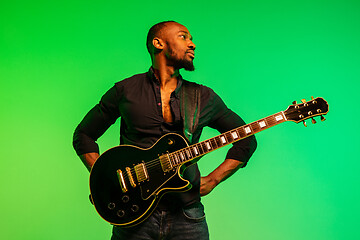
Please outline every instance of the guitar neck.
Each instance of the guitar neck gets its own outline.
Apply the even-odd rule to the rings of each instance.
[[[283,111],[280,112],[267,117],[251,123],[239,127],[204,141],[194,144],[190,146],[168,154],[168,157],[171,162],[172,166],[178,166],[184,163],[189,162],[196,158],[197,158],[222,147],[233,143],[255,134],[259,132],[281,123],[287,121],[286,117]]]

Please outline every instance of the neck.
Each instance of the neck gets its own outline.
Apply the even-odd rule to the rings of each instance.
[[[161,87],[162,89],[169,88],[176,88],[179,75],[179,69],[177,69],[173,66],[166,64],[166,61],[161,61],[161,59],[157,58],[155,58],[152,64],[153,70],[154,68],[154,73],[157,78],[160,82]]]

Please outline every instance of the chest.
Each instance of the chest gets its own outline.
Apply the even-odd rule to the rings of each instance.
[[[155,91],[149,91],[149,89],[138,89],[127,92],[119,105],[120,114],[123,122],[124,121],[128,129],[149,129],[160,128],[164,122],[170,123],[180,122],[180,100],[177,98],[171,95],[172,91],[161,91],[160,88],[155,89]]]
[[[161,109],[164,120],[164,121],[168,123],[173,122],[173,116],[171,106],[171,93],[174,91],[171,91],[161,90]]]

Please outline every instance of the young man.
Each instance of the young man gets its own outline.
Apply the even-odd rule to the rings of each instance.
[[[147,46],[153,64],[147,73],[135,75],[117,83],[103,96],[100,102],[88,113],[75,130],[73,144],[76,151],[89,171],[99,156],[99,150],[96,140],[115,122],[117,118],[121,117],[120,144],[134,145],[143,148],[149,148],[163,135],[169,133],[177,133],[184,136],[184,120],[181,102],[182,100],[181,89],[188,82],[181,77],[179,70],[183,68],[190,71],[194,70],[193,60],[195,56],[195,45],[192,40],[192,36],[186,27],[176,22],[169,21],[156,24],[149,31],[147,38]],[[200,201],[200,196],[204,196],[211,192],[214,188],[240,168],[245,166],[257,146],[255,137],[251,136],[235,143],[228,152],[225,161],[207,176],[201,177],[197,164],[190,165],[183,174],[184,178],[190,181],[192,188],[188,191],[180,193],[169,193],[164,195],[156,209],[149,218],[134,227],[126,228],[114,226],[112,239],[171,239],[176,240],[197,239],[209,239],[209,235],[203,207]],[[187,138],[191,144],[198,143],[203,127],[208,126],[214,128],[223,133],[245,124],[239,116],[226,107],[222,100],[209,88],[202,85],[197,85],[200,92],[199,113],[196,128]]]

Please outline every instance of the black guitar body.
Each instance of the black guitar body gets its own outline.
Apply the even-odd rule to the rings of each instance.
[[[181,177],[181,173],[185,168],[185,164],[164,172],[158,156],[179,150],[188,146],[186,140],[181,136],[177,134],[167,134],[161,138],[150,148],[144,149],[128,145],[122,145],[109,149],[100,156],[93,166],[90,176],[90,188],[92,201],[99,215],[105,220],[114,225],[128,227],[136,225],[146,219],[155,209],[162,195],[170,191],[185,191],[192,187],[189,182]],[[138,181],[139,178],[134,170],[135,166],[139,168],[146,167],[146,180],[142,181]],[[119,177],[119,169],[122,173],[122,177]],[[192,163],[185,163],[188,165]]]

